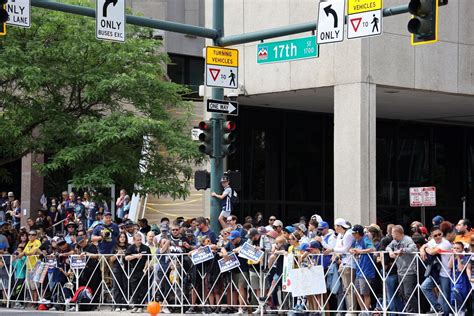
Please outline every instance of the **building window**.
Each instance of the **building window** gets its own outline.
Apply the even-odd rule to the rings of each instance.
[[[173,82],[186,85],[192,90],[193,94],[198,93],[199,89],[199,86],[204,84],[203,75],[204,77],[204,59],[202,58],[191,56],[173,54],[169,54],[171,61],[167,68],[167,72],[169,77]]]

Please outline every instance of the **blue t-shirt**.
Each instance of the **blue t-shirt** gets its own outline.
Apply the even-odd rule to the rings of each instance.
[[[207,232],[197,231],[195,235],[197,240],[198,244],[202,244],[202,242],[205,238],[209,238],[210,239],[212,244],[216,244],[217,242],[217,236],[213,231],[209,229]]]
[[[103,223],[96,226],[93,231],[92,236],[101,236],[104,238],[98,243],[99,254],[112,254],[112,251],[116,243],[117,238],[120,232],[117,224],[113,223],[107,226]]]
[[[376,272],[372,254],[360,254],[357,260],[356,271],[356,278],[364,278],[371,279],[375,278]],[[363,250],[364,249],[374,248],[372,241],[366,236],[365,236],[359,240],[355,240],[353,247],[354,248]]]

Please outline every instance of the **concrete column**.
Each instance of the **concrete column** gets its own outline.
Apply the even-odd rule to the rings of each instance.
[[[338,85],[334,87],[334,214],[335,218],[341,217],[349,221],[353,224],[364,224],[375,223],[376,219],[376,150],[376,85],[358,82]]]
[[[21,194],[22,219],[21,224],[22,226],[26,225],[26,219],[31,216],[36,217],[37,211],[41,207],[40,203],[40,199],[44,191],[44,186],[43,177],[39,176],[37,172],[33,168],[34,163],[44,163],[44,155],[38,155],[33,153],[27,155],[22,158]],[[23,210],[26,209],[26,216]]]

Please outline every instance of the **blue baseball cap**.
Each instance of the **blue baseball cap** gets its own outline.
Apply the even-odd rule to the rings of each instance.
[[[444,219],[442,216],[439,215],[435,216],[432,220],[432,221],[435,226],[439,226],[441,223],[442,221],[443,223]]]
[[[0,250],[4,250],[8,248],[8,247],[7,243],[0,243]]]
[[[306,243],[301,244],[298,248],[298,250],[303,251],[309,251],[310,247],[310,244]]]
[[[295,232],[295,228],[292,226],[285,226],[287,227],[283,228],[283,232],[284,231],[290,234]]]
[[[233,230],[232,232],[231,230],[229,237],[228,235],[228,240],[233,240],[237,238],[241,238],[241,232],[237,230]]]
[[[317,242],[319,241],[314,240],[310,242],[309,247],[311,249],[320,249],[321,251],[322,247],[321,243]]]
[[[318,223],[318,227],[317,228],[321,230],[324,229],[329,228],[329,224],[325,221],[322,221]]]

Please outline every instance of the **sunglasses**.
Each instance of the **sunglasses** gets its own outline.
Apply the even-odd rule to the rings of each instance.
[[[179,229],[172,229],[172,231],[179,231]]]
[[[28,234],[28,236],[36,236],[38,234]]]
[[[275,219],[277,218],[271,218],[268,220],[273,221],[277,220]]]
[[[432,236],[434,237],[434,238],[442,236],[442,234],[437,234]]]

